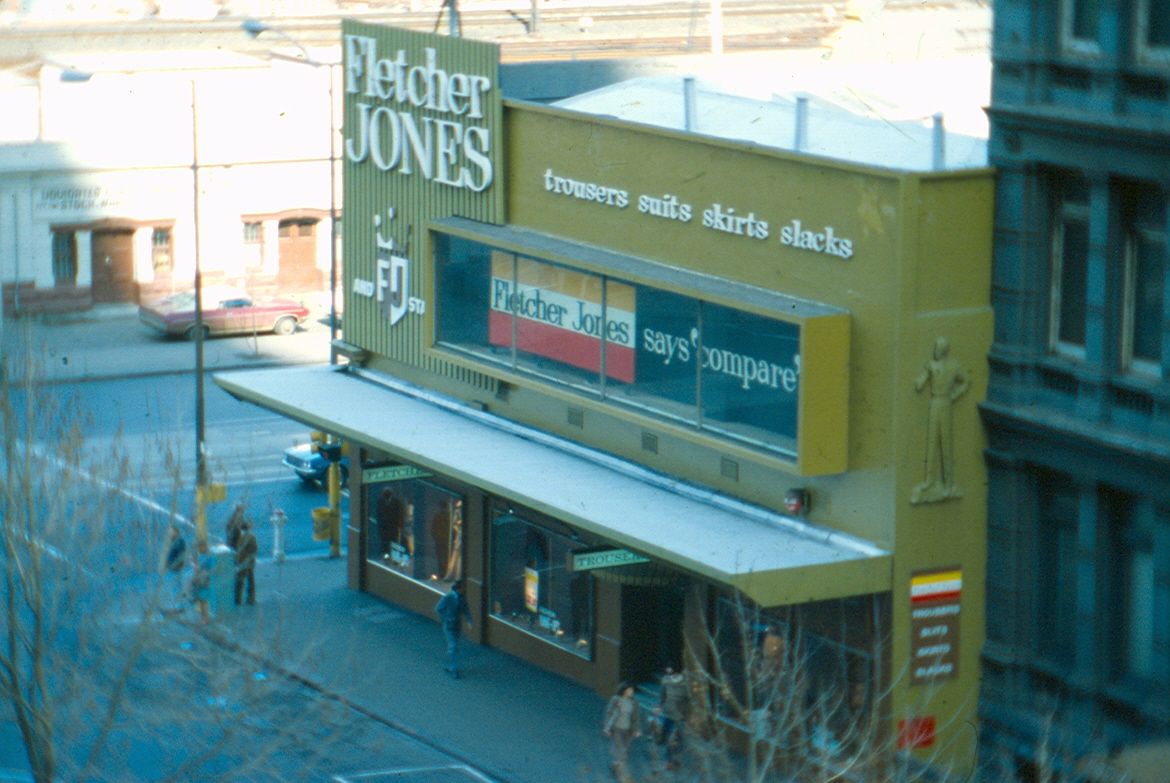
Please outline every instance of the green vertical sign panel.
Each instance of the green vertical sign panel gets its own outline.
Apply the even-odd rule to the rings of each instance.
[[[425,225],[431,220],[455,215],[491,224],[503,223],[504,186],[502,104],[498,75],[499,48],[494,44],[344,20],[342,28],[344,111],[344,309],[343,334],[348,342],[392,359],[422,367],[424,347],[429,344],[424,315],[430,303],[425,300]]]

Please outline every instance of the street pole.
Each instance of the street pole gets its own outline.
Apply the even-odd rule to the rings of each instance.
[[[195,493],[196,503],[195,518],[197,551],[202,554],[208,551],[208,537],[206,511],[208,490],[205,439],[204,360],[204,324],[203,320],[200,227],[200,199],[197,130],[197,101],[196,82],[193,76],[190,81],[191,96],[193,209],[195,319],[194,324],[195,364],[195,378],[196,482]]]
[[[304,59],[294,61],[316,68],[325,67],[328,78],[329,182],[330,246],[330,270],[329,289],[330,311],[330,364],[337,364],[337,352],[336,345],[338,330],[337,303],[337,276],[338,270],[336,188],[336,128],[334,94],[334,63],[323,63],[313,59],[304,45],[279,28],[249,17],[242,24],[242,29],[254,39],[264,32],[271,32],[281,37],[300,50]],[[340,516],[340,504],[341,488],[339,459],[331,459],[326,478],[329,503],[330,535],[330,557],[339,557],[341,541]],[[325,443],[338,443],[337,439],[330,435],[325,435]]]

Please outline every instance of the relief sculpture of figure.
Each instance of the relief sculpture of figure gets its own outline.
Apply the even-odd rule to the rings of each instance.
[[[949,342],[944,336],[935,339],[932,361],[927,362],[914,384],[916,393],[928,389],[930,395],[925,477],[923,481],[913,489],[911,504],[932,503],[963,496],[955,482],[953,416],[953,404],[967,390],[969,382],[967,373],[956,360],[949,358]]]

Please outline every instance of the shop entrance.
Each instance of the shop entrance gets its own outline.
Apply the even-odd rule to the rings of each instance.
[[[666,665],[681,671],[683,660],[683,635],[684,593],[682,586],[642,586],[624,585],[621,596],[622,624],[620,678],[636,683],[656,682]]]
[[[93,302],[100,303],[138,302],[137,286],[134,279],[133,252],[133,228],[94,229],[92,236],[92,252],[91,257],[92,271],[91,286]]]

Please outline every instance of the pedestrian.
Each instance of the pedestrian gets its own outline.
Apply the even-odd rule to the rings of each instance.
[[[678,762],[683,746],[683,731],[689,707],[689,692],[686,677],[682,672],[675,672],[672,667],[667,666],[661,682],[660,701],[657,711],[661,720],[661,732],[657,741],[663,746],[668,770],[677,770],[679,766]]]
[[[245,521],[244,502],[237,502],[235,506],[232,514],[226,524],[225,536],[227,545],[234,550],[237,548],[240,536],[240,530]]]
[[[246,583],[246,603],[252,606],[255,602],[255,586],[254,571],[258,549],[258,542],[251,529],[251,525],[245,520],[241,525],[235,556],[235,567],[234,600],[236,605],[240,605],[243,589]]]
[[[192,561],[191,593],[202,623],[206,624],[210,622],[210,614],[209,607],[211,572],[214,567],[214,559],[208,551],[202,551]]]
[[[457,580],[452,583],[450,590],[436,603],[435,610],[439,617],[446,642],[446,661],[445,670],[455,679],[459,679],[458,658],[458,647],[462,627],[461,622],[465,620],[470,628],[472,621],[469,606],[463,594],[464,585],[462,580]]]
[[[180,611],[183,588],[182,576],[187,560],[187,545],[177,525],[172,524],[169,529],[169,542],[165,558],[166,581],[172,586],[168,589],[170,605],[163,609],[164,613]]]
[[[616,780],[625,783],[633,780],[629,767],[629,752],[632,741],[641,735],[641,710],[634,697],[635,691],[634,685],[628,682],[622,682],[608,703],[603,724],[603,734],[610,739],[611,767]]]

